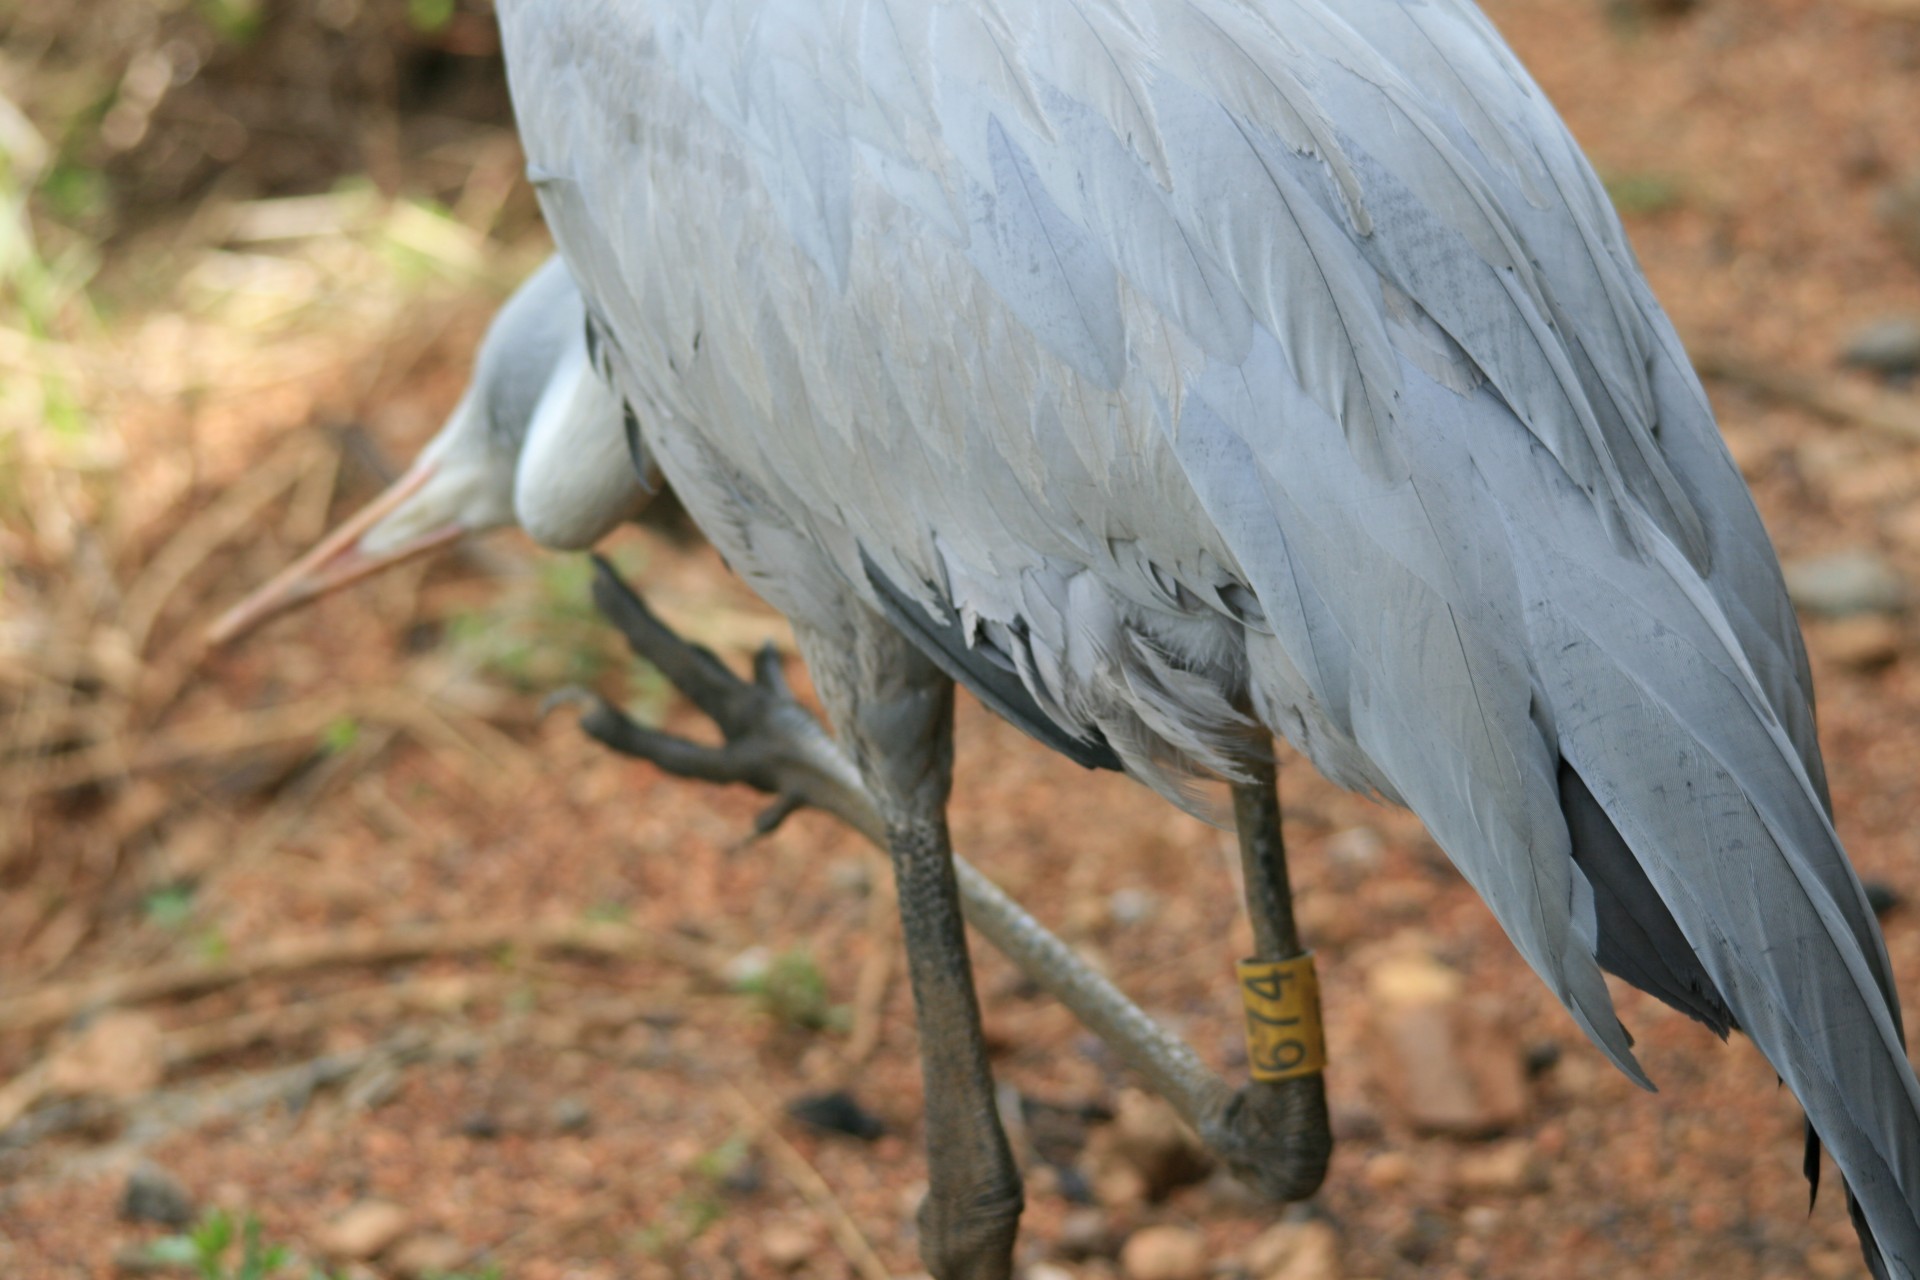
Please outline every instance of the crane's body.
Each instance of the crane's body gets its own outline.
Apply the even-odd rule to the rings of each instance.
[[[514,95],[534,182],[652,456],[727,561],[791,619],[869,778],[916,736],[872,712],[889,686],[877,620],[1044,740],[1090,764],[1114,764],[1186,804],[1195,778],[1242,779],[1264,732],[1282,734],[1332,780],[1410,806],[1488,903],[1524,956],[1605,1054],[1643,1080],[1600,975],[1603,965],[1721,1031],[1738,1025],[1765,1051],[1837,1158],[1893,1276],[1920,1271],[1920,1105],[1884,947],[1829,816],[1805,658],[1773,553],[1675,333],[1651,295],[1602,188],[1550,106],[1480,13],[1458,0],[969,0],[511,0],[500,5]]]

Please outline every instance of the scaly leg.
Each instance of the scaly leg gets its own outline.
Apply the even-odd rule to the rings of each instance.
[[[1311,1195],[1323,1181],[1333,1147],[1323,1079],[1324,1049],[1311,957],[1302,949],[1293,917],[1274,764],[1265,758],[1242,762],[1251,781],[1232,787],[1247,905],[1255,939],[1255,956],[1240,966],[1241,989],[1248,1025],[1249,1061],[1255,1078],[1238,1093],[1221,1117],[1218,1132],[1202,1134],[1242,1179],[1277,1200],[1299,1200]]]
[[[917,1020],[925,1094],[929,1191],[919,1213],[921,1257],[937,1280],[1008,1280],[1023,1195],[1019,1175],[1000,1121],[973,981],[946,817],[952,770],[953,683],[889,624],[849,601],[850,634],[827,637],[800,630],[799,637],[815,682],[881,816],[894,872]]]
[[[708,651],[684,640],[659,621],[604,560],[596,559],[595,601],[625,635],[637,656],[657,667],[720,727],[726,745],[706,746],[640,726],[604,700],[580,690],[555,696],[588,707],[581,724],[591,735],[616,751],[651,761],[671,774],[707,781],[743,783],[776,797],[757,825],[764,832],[798,807],[815,806],[833,814],[886,850],[886,827],[850,757],[787,691],[776,657],[764,649],[756,660],[754,682],[742,681]],[[1164,1028],[957,853],[951,860],[967,920],[1029,978],[1068,1008],[1169,1102],[1248,1184],[1278,1199],[1303,1198],[1319,1183],[1329,1143],[1318,1081],[1279,1088],[1256,1082],[1237,1092],[1212,1072],[1191,1048]],[[1280,853],[1277,801],[1270,781],[1261,800],[1258,785],[1235,794],[1244,859],[1251,837],[1275,856],[1256,858],[1249,889],[1272,878],[1258,868],[1277,866],[1282,894],[1285,869]],[[1270,946],[1260,930],[1284,917],[1290,931],[1290,910],[1253,906],[1261,955],[1281,959],[1298,945],[1276,934]]]

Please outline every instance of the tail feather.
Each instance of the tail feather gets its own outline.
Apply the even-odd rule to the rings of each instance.
[[[1570,834],[1572,857],[1592,888],[1596,912],[1595,956],[1605,969],[1700,1022],[1724,1039],[1735,1024],[1733,1014],[1625,841],[1576,770],[1563,760],[1559,769],[1560,795]]]
[[[1640,601],[1615,593],[1570,559],[1543,566],[1557,589],[1531,593],[1530,628],[1540,679],[1555,710],[1562,754],[1624,841],[1730,1012],[1799,1097],[1812,1125],[1843,1169],[1870,1259],[1877,1251],[1890,1276],[1920,1274],[1920,1088],[1907,1061],[1879,933],[1813,786],[1777,722],[1726,667],[1723,654],[1702,649]]]

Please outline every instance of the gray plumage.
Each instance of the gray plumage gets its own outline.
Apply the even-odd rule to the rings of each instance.
[[[1544,97],[1479,12],[1459,0],[512,0],[501,5],[512,85],[533,178],[655,459],[730,564],[806,633],[837,635],[850,608],[922,610],[923,630],[1013,676],[1050,736],[1110,751],[1133,776],[1192,806],[1195,778],[1233,776],[1251,733],[1279,732],[1336,782],[1411,806],[1596,1045],[1644,1083],[1601,977],[1601,964],[1720,1030],[1737,1023],[1765,1051],[1837,1158],[1890,1275],[1920,1270],[1920,1105],[1883,944],[1829,817],[1805,658],[1772,551],[1672,328],[1651,296],[1603,190]]]

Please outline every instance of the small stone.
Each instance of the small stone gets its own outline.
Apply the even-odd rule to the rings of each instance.
[[[1896,614],[1906,605],[1907,587],[1897,572],[1878,554],[1868,549],[1853,549],[1794,561],[1784,566],[1785,582],[1794,605],[1810,613],[1832,618],[1871,613]]]
[[[1030,1265],[1023,1273],[1023,1280],[1075,1280],[1071,1273],[1062,1268],[1044,1263]]]
[[[431,1280],[458,1271],[467,1260],[470,1251],[459,1239],[442,1233],[431,1233],[409,1237],[394,1247],[386,1265],[393,1274],[407,1280]]]
[[[1846,364],[1886,375],[1910,374],[1920,370],[1920,317],[1901,315],[1881,318],[1863,327],[1850,336],[1842,348],[1841,357]]]
[[[52,1093],[76,1096],[94,1095],[117,1099],[129,1099],[147,1093],[161,1082],[165,1068],[164,1034],[158,1020],[149,1014],[130,1011],[105,1012],[54,1052],[48,1064],[48,1087]]]
[[[365,1200],[350,1207],[320,1231],[317,1242],[322,1252],[333,1258],[349,1261],[364,1261],[378,1256],[402,1237],[409,1227],[409,1213],[400,1206],[386,1201]]]
[[[1385,843],[1379,833],[1370,827],[1360,826],[1339,831],[1328,837],[1323,845],[1324,856],[1335,866],[1353,873],[1363,874],[1372,871],[1380,864],[1385,852]]]
[[[764,1230],[761,1239],[761,1248],[769,1263],[780,1271],[789,1272],[796,1270],[815,1254],[819,1246],[818,1234],[806,1226],[790,1222],[779,1222]]]
[[[1093,1172],[1090,1180],[1092,1196],[1097,1204],[1109,1209],[1127,1209],[1145,1203],[1149,1197],[1149,1186],[1144,1176],[1135,1167],[1119,1162],[1104,1163]]]
[[[175,1228],[186,1227],[195,1216],[193,1203],[183,1186],[167,1171],[152,1163],[141,1161],[131,1170],[122,1194],[119,1211],[122,1219],[129,1222],[152,1222]]]
[[[1512,1141],[1461,1156],[1454,1168],[1454,1180],[1459,1189],[1471,1195],[1514,1195],[1541,1189],[1545,1181],[1544,1172],[1529,1143],[1522,1141]]]
[[[1887,882],[1873,879],[1863,879],[1862,887],[1869,906],[1876,916],[1884,916],[1902,906],[1905,900],[1902,892]]]
[[[1256,1239],[1246,1252],[1244,1265],[1254,1280],[1338,1280],[1342,1273],[1338,1236],[1332,1227],[1323,1221],[1308,1220],[1296,1222],[1283,1222],[1269,1229]]]
[[[1081,1261],[1093,1258],[1114,1256],[1119,1243],[1105,1213],[1096,1209],[1084,1208],[1071,1211],[1063,1219],[1055,1247],[1059,1256],[1070,1261]]]
[[[1499,1018],[1484,1005],[1466,998],[1459,974],[1427,955],[1414,953],[1396,956],[1377,964],[1368,976],[1373,1034],[1381,1049],[1374,1065],[1383,1091],[1401,1118],[1421,1132],[1464,1137],[1491,1137],[1512,1128],[1524,1118],[1529,1103],[1523,1051]]]
[[[753,987],[765,981],[773,965],[774,955],[771,949],[763,945],[757,945],[746,949],[727,960],[721,967],[721,978],[732,989],[741,990]]]
[[[1139,1090],[1126,1090],[1119,1096],[1113,1123],[1096,1131],[1089,1143],[1089,1160],[1095,1169],[1096,1194],[1105,1176],[1117,1166],[1132,1169],[1141,1179],[1146,1200],[1159,1200],[1177,1188],[1204,1180],[1214,1163],[1199,1139],[1165,1100]],[[1112,1203],[1101,1193],[1104,1203]]]
[[[550,1117],[554,1129],[561,1133],[578,1134],[590,1130],[593,1123],[593,1113],[586,1103],[576,1098],[568,1097],[557,1100],[551,1108]]]
[[[1837,664],[1850,670],[1870,672],[1885,668],[1900,657],[1904,644],[1904,635],[1898,623],[1889,617],[1877,614],[1863,614],[1839,619],[1822,625],[1810,634],[1810,641],[1816,649]]]
[[[1189,1228],[1170,1225],[1160,1225],[1143,1228],[1129,1238],[1120,1253],[1121,1270],[1128,1280],[1203,1280],[1209,1270],[1204,1239],[1199,1233]]]
[[[791,1117],[822,1132],[851,1137],[864,1142],[875,1141],[887,1132],[884,1122],[867,1110],[846,1090],[836,1090],[829,1092],[802,1096],[789,1103],[786,1111]]]
[[[1116,924],[1124,927],[1144,923],[1157,914],[1160,908],[1160,899],[1150,892],[1136,888],[1124,888],[1115,891],[1110,895],[1108,909],[1111,920]]]
[[[1480,1204],[1468,1207],[1461,1215],[1461,1223],[1475,1236],[1487,1236],[1498,1230],[1501,1224],[1502,1216],[1500,1210],[1489,1205]],[[1456,1244],[1456,1254],[1462,1245]]]
[[[1415,1175],[1415,1165],[1411,1157],[1401,1151],[1388,1151],[1374,1156],[1365,1163],[1362,1176],[1369,1188],[1378,1191],[1392,1191],[1406,1185]]]

